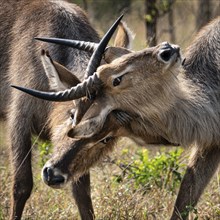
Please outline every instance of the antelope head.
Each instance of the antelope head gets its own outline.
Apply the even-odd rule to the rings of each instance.
[[[133,137],[134,140],[139,140],[141,139],[140,135],[135,134],[132,130],[139,130],[135,127],[138,122],[136,117],[135,119],[130,115],[124,112],[117,111],[113,111],[107,116],[102,128],[98,133],[90,137],[80,137],[76,138],[74,134],[75,129],[85,115],[88,114],[88,110],[95,104],[94,100],[91,100],[85,97],[78,100],[60,103],[55,103],[50,118],[50,126],[52,129],[52,141],[55,146],[55,150],[49,161],[44,166],[42,170],[42,178],[45,183],[51,187],[56,188],[60,188],[66,184],[69,179],[76,181],[101,159],[107,155],[112,151],[118,138],[123,136],[128,137]],[[73,75],[66,68],[52,60],[49,55],[43,51],[41,57],[44,68],[50,82],[51,89],[58,90],[61,88],[68,88],[80,83],[79,79]],[[163,138],[149,133],[144,135],[142,142],[153,144],[170,144]]]
[[[95,98],[93,105],[89,108],[79,124],[77,125],[72,133],[72,136],[79,137],[91,137],[102,129],[105,120],[109,113],[114,110],[120,110],[137,113],[138,115],[142,116],[147,112],[151,112],[151,114],[159,114],[160,111],[166,111],[172,104],[172,94],[169,88],[176,79],[177,78],[176,69],[181,68],[181,58],[179,46],[165,42],[153,47],[142,50],[143,51],[133,52],[125,48],[113,47],[108,47],[102,55],[106,63],[98,68],[96,72],[80,83],[78,85],[66,90],[53,93],[44,92],[18,87],[17,88],[34,96],[52,101],[65,101],[77,99],[86,96]],[[170,102],[165,103],[163,98],[169,96]]]
[[[53,71],[55,73],[53,78],[58,82],[67,79],[65,84],[62,82],[57,88],[65,89],[64,91],[48,92],[43,92],[19,87],[15,87],[21,90],[37,97],[52,101],[65,102],[74,100],[74,106],[69,108],[74,110],[74,115],[66,123],[62,123],[57,136],[68,139],[66,141],[68,147],[60,147],[61,153],[56,154],[45,166],[43,170],[43,179],[49,185],[55,187],[59,187],[67,182],[71,176],[76,180],[109,151],[111,151],[115,142],[119,136],[134,136],[138,134],[133,134],[132,123],[136,124],[136,118],[129,114],[131,106],[135,105],[135,109],[139,109],[138,104],[141,108],[141,103],[138,102],[138,96],[143,93],[139,90],[145,88],[144,84],[151,80],[173,74],[173,70],[179,65],[180,60],[179,49],[177,46],[164,43],[152,48],[137,52],[133,52],[127,49],[118,47],[110,47],[105,50],[106,42],[105,37],[99,45],[75,41],[69,41],[57,39],[47,39],[42,40],[49,41],[53,41],[57,43],[71,44],[81,49],[89,50],[94,52],[87,69],[87,78],[82,82],[76,79],[72,80],[77,83],[66,86],[70,80],[71,73],[63,67],[55,63],[47,56],[45,63],[49,63],[49,67],[45,66],[49,76]],[[145,143],[160,143],[167,142],[164,138],[149,132],[142,135]],[[155,90],[152,89],[151,93],[157,92],[160,87],[156,81],[147,83],[145,90],[149,88],[150,84],[155,85]],[[59,77],[59,71],[67,73],[65,77]],[[97,69],[102,59],[104,64]],[[130,96],[135,97],[134,104],[132,99],[129,101]],[[119,110],[124,109],[129,112],[127,113]],[[97,62],[97,53],[99,57]],[[79,107],[82,111],[78,111]],[[105,46],[102,45],[105,41]],[[54,115],[54,118],[59,116]]]

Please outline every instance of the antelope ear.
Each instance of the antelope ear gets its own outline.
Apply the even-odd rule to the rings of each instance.
[[[134,36],[132,32],[128,27],[125,22],[120,22],[117,33],[115,39],[114,43],[114,47],[108,47],[105,52],[104,55],[104,61],[107,63],[111,63],[113,60],[118,58],[122,56],[131,52],[133,51],[129,50],[130,46],[131,48],[132,39],[133,41]]]
[[[102,129],[107,117],[112,110],[112,106],[106,105],[104,104],[106,103],[102,101],[94,102],[89,108],[81,120],[79,124],[78,124],[69,131],[68,134],[69,137],[78,139],[79,138],[88,138],[93,136],[101,131],[101,129]],[[105,106],[106,107],[104,109],[103,106]]]
[[[68,137],[75,138],[73,139],[89,138],[93,136],[98,133],[101,129],[102,128],[98,122],[98,118],[96,116],[95,118],[88,120],[80,122],[80,123],[73,128],[69,130],[68,134],[67,132]]]
[[[42,63],[46,74],[49,80],[49,84],[51,89],[57,91],[64,90],[68,88],[70,88],[77,85],[80,81],[79,79],[66,68],[60,64],[52,60],[48,52],[46,52],[43,50],[42,49],[41,57]]]
[[[131,45],[134,38],[134,35],[130,29],[127,25],[126,23],[121,21],[118,27],[118,30],[115,38],[114,45],[116,47],[120,47],[127,48],[127,49],[131,48]]]
[[[104,59],[106,63],[110,63],[114,60],[124,55],[133,52],[130,50],[125,48],[119,47],[108,47],[105,52],[104,55]]]

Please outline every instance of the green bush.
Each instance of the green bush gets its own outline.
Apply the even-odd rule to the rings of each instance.
[[[175,192],[175,190],[179,185],[182,179],[185,164],[182,164],[180,161],[183,150],[180,148],[166,152],[162,149],[162,152],[157,152],[155,156],[151,158],[147,149],[138,150],[135,155],[132,159],[132,164],[124,161],[117,161],[116,163],[123,171],[123,175],[117,176],[116,181],[122,181],[125,176],[129,179],[133,180],[137,188],[141,186],[146,190],[148,190],[155,186],[162,189],[166,189],[172,192]],[[124,154],[129,154],[125,149]]]
[[[40,162],[40,167],[43,167],[47,160],[49,160],[52,150],[52,145],[50,141],[44,141],[36,139],[33,142],[37,147],[39,151],[40,157],[39,164]]]

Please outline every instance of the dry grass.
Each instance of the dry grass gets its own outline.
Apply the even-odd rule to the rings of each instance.
[[[122,182],[118,184],[113,181],[114,174],[120,174],[121,170],[113,164],[104,164],[97,167],[92,170],[92,195],[95,212],[97,219],[104,220],[130,220],[149,220],[153,219],[160,220],[169,219],[176,196],[164,189],[154,187],[144,195],[141,188],[136,190],[129,179],[126,179]],[[72,199],[69,187],[63,190],[54,190],[48,187],[42,182],[40,177],[39,152],[35,151],[33,158],[34,186],[33,192],[25,207],[23,215],[23,220],[58,220],[79,219],[77,208]],[[10,172],[8,152],[5,139],[5,126],[0,121],[0,220],[7,220],[9,215],[11,180]],[[177,1],[178,6],[175,10],[175,14],[176,42],[185,48],[189,43],[196,31],[195,24],[195,14],[191,5],[192,1]],[[219,171],[213,178],[203,195],[198,205],[198,219],[207,220],[215,220],[220,219],[220,180],[219,175]],[[137,13],[133,15],[133,11],[131,17],[126,17],[126,21],[136,34],[134,45],[135,50],[140,49],[146,46],[145,39],[145,28],[143,22],[136,22],[143,18]],[[122,147],[130,148],[130,152],[135,151],[135,146],[126,140],[122,140],[117,146],[111,158],[120,158]],[[164,31],[167,27],[167,16],[160,19],[159,25],[160,27],[158,33],[159,37],[158,42],[169,40],[169,36]],[[141,3],[134,1],[134,7],[137,7],[137,12],[143,10],[143,8],[138,9]],[[215,4],[219,4],[217,0]]]
[[[140,187],[137,191],[130,180],[125,178],[123,182],[117,183],[113,180],[114,175],[119,175],[121,171],[115,164],[103,163],[97,167],[92,169],[92,195],[95,212],[97,219],[102,220],[119,220],[123,219],[127,220],[154,219],[169,219],[176,196],[164,189],[163,190],[153,186],[151,190],[144,194]],[[42,183],[40,176],[39,154],[35,149],[33,159],[34,182],[35,184],[31,198],[27,202],[23,215],[23,220],[54,220],[79,219],[77,208],[72,200],[69,187],[63,190],[53,190]],[[3,132],[0,132],[1,143],[0,148],[0,220],[8,220],[10,201],[10,185],[9,162],[7,153],[7,149],[4,144]],[[215,175],[202,197],[198,206],[198,215],[199,219],[220,219],[220,207],[219,176]],[[118,143],[116,149],[111,156],[113,158],[120,158],[124,147],[128,148],[132,153],[136,148],[133,144],[126,139],[124,139]],[[0,131],[3,131],[3,126],[1,125]],[[155,150],[150,150],[154,153]]]

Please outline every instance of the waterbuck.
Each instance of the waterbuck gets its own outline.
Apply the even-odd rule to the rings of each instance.
[[[42,0],[34,1],[24,0],[18,1],[12,0],[6,1],[0,0],[0,17],[1,21],[0,30],[0,46],[1,50],[0,61],[0,86],[1,90],[0,97],[0,115],[5,118],[7,113],[8,128],[9,137],[8,144],[10,147],[13,180],[10,219],[20,219],[26,202],[32,192],[33,182],[31,163],[31,135],[35,134],[44,139],[50,139],[50,137],[56,130],[57,125],[55,121],[49,125],[48,121],[52,109],[59,109],[59,117],[63,116],[70,115],[70,110],[76,107],[72,103],[66,103],[61,106],[35,99],[31,97],[14,90],[10,90],[9,84],[17,84],[48,91],[49,89],[49,83],[39,56],[42,49],[49,50],[52,57],[57,61],[67,67],[76,74],[77,79],[68,72],[67,78],[60,80],[68,82],[67,86],[75,86],[79,81],[84,79],[87,66],[90,57],[92,53],[82,51],[72,48],[68,48],[64,46],[50,45],[44,43],[36,42],[33,37],[42,36],[50,36],[94,42],[98,42],[99,38],[97,33],[91,26],[84,12],[78,6],[62,1],[54,1]],[[88,172],[81,177],[78,183],[72,182],[72,191],[82,219],[93,219],[94,215],[90,193],[90,178]],[[63,139],[62,145],[74,145],[75,140],[69,139]],[[61,181],[57,177],[56,182]]]
[[[113,111],[118,109],[127,112],[131,115],[136,115],[140,119],[139,132],[144,133],[150,130],[157,136],[162,137],[173,143],[177,143],[185,147],[191,146],[193,148],[191,157],[185,174],[181,184],[171,219],[186,219],[188,215],[188,208],[196,205],[203,191],[218,167],[220,160],[220,137],[219,133],[220,123],[220,78],[220,42],[219,38],[220,34],[220,19],[219,17],[202,29],[187,50],[183,61],[179,47],[166,42],[150,48],[137,52],[117,48],[117,52],[112,56],[108,56],[108,49],[104,55],[109,63],[98,68],[97,72],[90,79],[83,82],[80,88],[87,86],[86,90],[81,89],[77,86],[63,92],[42,94],[41,92],[27,90],[25,91],[36,96],[59,101],[76,99],[89,93],[96,93],[95,105],[91,106],[78,125],[70,129],[69,135],[74,138],[84,137],[89,138],[93,137],[99,133],[105,124],[106,120]]]

